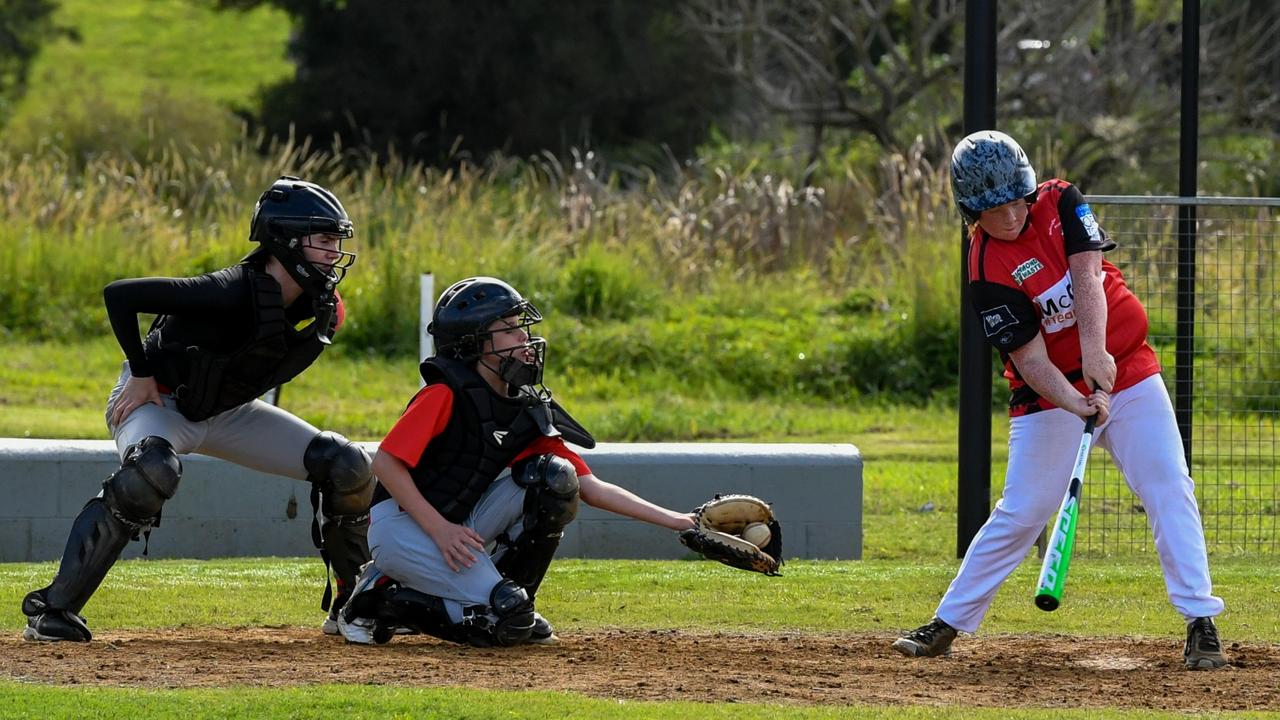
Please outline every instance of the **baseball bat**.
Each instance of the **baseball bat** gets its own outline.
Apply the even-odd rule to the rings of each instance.
[[[1076,533],[1079,507],[1083,479],[1092,442],[1097,414],[1087,417],[1077,454],[1069,486],[1061,504],[1040,572],[1035,600],[1036,606],[1045,611],[1054,611],[1060,604],[1065,585]]]

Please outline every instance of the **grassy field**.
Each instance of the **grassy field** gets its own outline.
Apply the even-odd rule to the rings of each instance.
[[[789,562],[781,579],[733,571],[710,562],[602,561],[567,560],[554,563],[539,598],[540,608],[565,632],[621,628],[732,631],[894,632],[926,619],[955,570],[955,562]],[[605,701],[555,693],[502,693],[465,689],[330,686],[288,689],[148,690],[116,688],[33,687],[0,682],[0,717],[33,717],[37,705],[43,717],[280,717],[321,717],[340,711],[355,717],[617,717],[669,717],[693,714],[720,717],[876,718],[882,717],[987,717],[973,708],[931,709],[840,707],[805,708],[744,704],[730,706]],[[239,559],[207,561],[126,561],[119,564],[85,610],[95,630],[159,628],[314,626],[320,615],[311,603],[297,600],[318,594],[323,568],[315,559]],[[1035,563],[1025,563],[1000,593],[982,632],[987,633],[1057,632],[1080,636],[1134,636],[1166,638],[1175,649],[1182,634],[1181,621],[1164,599],[1158,569],[1149,562],[1109,561],[1074,565],[1068,602],[1048,619],[1029,602]],[[1229,609],[1219,622],[1226,639],[1252,642],[1280,642],[1280,618],[1272,610],[1280,600],[1275,574],[1247,560],[1227,560],[1215,564],[1216,590],[1227,599]],[[52,563],[0,565],[0,607],[15,607],[25,591],[48,580]],[[1062,717],[1062,711],[992,711],[990,717]],[[1088,717],[1167,717],[1153,712],[1094,711]],[[22,618],[5,614],[0,630],[17,633]]]
[[[609,561],[564,559],[554,563],[538,599],[539,609],[561,629],[591,631],[614,627],[708,631],[900,631],[926,621],[955,573],[956,560],[789,561],[780,580],[734,570],[706,561]],[[316,626],[322,615],[316,607],[323,584],[323,566],[318,559],[239,559],[217,560],[131,560],[119,562],[84,611],[94,630],[178,627]],[[1030,602],[1039,564],[1026,561],[1005,584],[983,626],[983,633],[1056,632],[1092,636],[1182,637],[1182,622],[1165,597],[1159,567],[1153,558],[1073,562],[1068,594],[1062,608],[1048,617]],[[1280,584],[1272,568],[1248,559],[1221,559],[1214,562],[1215,591],[1226,599],[1229,610],[1221,619],[1224,637],[1280,643]],[[17,608],[25,592],[49,582],[55,563],[0,564],[0,608]],[[11,611],[0,616],[0,630],[18,633],[26,619]]]
[[[124,0],[106,3],[89,0],[59,0],[54,22],[75,32],[78,38],[60,37],[45,43],[30,70],[28,93],[17,103],[3,141],[7,146],[26,148],[60,142],[75,150],[90,150],[88,143],[102,142],[102,148],[143,149],[140,139],[184,139],[191,142],[226,140],[236,132],[231,110],[250,108],[259,88],[289,77],[294,67],[285,55],[290,26],[287,14],[267,2],[251,11],[217,12],[213,3],[202,0]]]
[[[556,562],[538,604],[564,631],[617,627],[757,631],[894,631],[923,622],[955,572],[955,416],[949,364],[954,361],[955,225],[937,169],[891,158],[915,184],[887,195],[874,168],[854,169],[828,188],[798,188],[756,169],[705,167],[702,174],[624,192],[601,164],[578,167],[503,159],[451,174],[394,164],[355,173],[294,146],[259,157],[239,134],[230,109],[249,107],[259,86],[287,77],[288,18],[270,3],[248,13],[215,12],[206,0],[61,0],[58,19],[83,37],[49,43],[32,70],[32,86],[0,141],[14,153],[0,168],[0,219],[8,230],[0,249],[0,350],[0,437],[106,438],[101,407],[119,368],[119,348],[105,333],[99,289],[112,278],[150,274],[196,274],[243,256],[250,202],[273,176],[288,170],[335,186],[357,222],[358,266],[343,287],[354,317],[336,351],[285,388],[282,405],[310,421],[364,441],[381,438],[418,386],[413,354],[417,271],[432,270],[444,281],[482,272],[508,276],[547,310],[552,348],[548,381],[571,411],[604,441],[853,442],[865,454],[864,562],[791,562],[782,579],[765,579],[701,562]],[[290,689],[150,690],[35,686],[0,681],[0,717],[782,717],[1174,717],[1162,713],[958,708],[793,708],[611,702],[563,694],[338,685]],[[315,626],[322,567],[316,559],[121,562],[86,609],[94,629]],[[1181,637],[1179,621],[1164,599],[1158,565],[1149,551],[1138,557],[1085,557],[1073,565],[1068,601],[1049,624],[1028,602],[1035,563],[1025,563],[996,601],[983,632]],[[1221,623],[1225,638],[1280,643],[1280,590],[1272,557],[1228,544],[1212,560],[1217,590],[1229,604]],[[1223,438],[1246,462],[1196,468],[1265,520],[1277,507],[1247,495],[1276,473],[1261,451],[1275,424],[1227,418],[1196,437]],[[1200,360],[1273,408],[1274,364],[1240,370],[1238,360],[1271,341],[1271,330],[1254,339],[1227,335]],[[0,566],[0,632],[20,631],[19,599],[54,573],[52,562]],[[995,488],[1005,463],[1006,422],[993,411]],[[1154,328],[1166,334],[1171,319],[1167,307],[1153,314]],[[1116,531],[1128,542],[1144,542],[1132,525]],[[1273,277],[1262,262],[1252,282]]]
[[[669,441],[835,442],[856,444],[864,456],[864,553],[866,558],[937,559],[950,557],[955,546],[956,422],[955,403],[944,395],[920,404],[893,404],[876,397],[838,398],[825,402],[802,396],[744,397],[737,387],[718,393],[662,370],[635,369],[624,381],[583,371],[562,373],[555,368],[557,337],[551,334],[552,366],[547,379],[561,400],[602,442]],[[0,437],[108,438],[102,416],[105,397],[119,371],[121,356],[112,338],[98,338],[78,343],[5,341],[9,362],[0,367]],[[1274,554],[1279,504],[1276,499],[1277,472],[1267,440],[1277,434],[1274,418],[1215,415],[1197,419],[1197,459],[1194,466],[1210,548],[1218,555]],[[380,440],[419,385],[413,356],[386,356],[338,350],[283,389],[282,405],[310,422],[360,440]],[[1146,517],[1105,452],[1094,452],[1081,520],[1080,551],[1095,554],[1151,553]],[[998,409],[992,416],[993,498],[999,495],[1007,453],[1007,420]]]
[[[640,702],[585,698],[567,693],[486,691],[459,688],[439,689],[411,689],[382,686],[312,686],[292,689],[182,690],[145,690],[94,688],[33,688],[0,681],[0,717],[42,720],[49,717],[227,719],[254,718],[423,718],[456,720],[565,718],[665,720],[675,717],[721,718],[728,720],[791,718],[802,720],[988,719],[992,720],[1045,718],[1121,720],[1175,719],[1188,717],[1185,713],[1130,711],[1070,710],[1035,710],[1000,708],[962,708],[785,707],[737,703],[730,705],[681,702]],[[1214,716],[1245,719],[1276,717],[1276,713],[1222,713]]]

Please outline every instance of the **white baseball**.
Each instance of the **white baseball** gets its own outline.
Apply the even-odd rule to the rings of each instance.
[[[767,524],[756,522],[748,525],[743,529],[741,534],[742,538],[758,547],[763,547],[769,543],[771,539],[771,532]]]

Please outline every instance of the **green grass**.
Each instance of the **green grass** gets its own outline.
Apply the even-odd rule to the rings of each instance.
[[[188,102],[203,101],[213,106],[244,107],[251,101],[260,86],[288,78],[294,69],[285,54],[291,19],[269,2],[247,12],[218,12],[211,0],[59,0],[55,20],[59,25],[73,29],[80,39],[60,38],[45,43],[30,71],[30,90],[18,105],[15,119],[19,124],[64,112],[71,99],[91,95],[103,98],[122,110],[137,110],[145,93],[162,91]]]
[[[0,681],[0,717],[42,720],[52,717],[103,718],[173,717],[185,720],[259,718],[419,718],[458,720],[567,718],[665,720],[675,717],[750,720],[775,718],[889,720],[900,718],[927,720],[1028,718],[1109,719],[1186,718],[1182,713],[1136,711],[1039,709],[906,707],[788,707],[738,703],[729,705],[683,702],[644,702],[587,698],[565,693],[541,692],[503,692],[457,688],[425,689],[366,686],[325,685],[283,689],[149,690],[106,688],[59,688],[26,686]],[[1227,713],[1220,716],[1244,719],[1274,717],[1275,713]]]
[[[743,573],[706,561],[602,561],[564,560],[554,563],[539,595],[539,606],[565,632],[623,628],[679,629],[702,632],[889,632],[916,625],[929,615],[955,571],[956,562],[791,562],[780,579]],[[1015,717],[1064,717],[1142,718],[1177,715],[1137,711],[987,710],[967,708],[786,707],[750,704],[716,705],[603,700],[562,693],[497,692],[457,688],[426,689],[382,686],[330,686],[274,689],[244,688],[161,690],[32,686],[0,681],[0,717],[457,717],[462,718],[621,717],[660,718],[695,716],[746,718]],[[322,584],[322,567],[317,559],[126,560],[117,565],[85,610],[94,630],[212,627],[314,627],[320,615],[313,602]],[[1036,563],[1024,563],[1000,592],[984,626],[983,633],[1065,633],[1082,636],[1145,636],[1180,641],[1183,623],[1164,598],[1159,570],[1152,561],[1077,562],[1064,606],[1049,618],[1030,603]],[[1251,643],[1280,641],[1280,617],[1272,611],[1280,601],[1280,584],[1271,568],[1237,558],[1214,563],[1216,587],[1229,607],[1219,622],[1225,639]],[[25,591],[44,583],[55,569],[52,563],[0,564],[0,607],[16,607]],[[23,618],[15,613],[0,616],[0,632],[18,633]]]
[[[626,378],[607,378],[585,372],[558,373],[555,354],[547,379],[564,405],[603,442],[668,441],[834,442],[856,444],[864,458],[864,557],[870,559],[947,559],[954,553],[957,472],[955,403],[944,395],[923,404],[890,404],[881,398],[847,398],[824,402],[802,396],[743,397],[732,389],[704,389],[664,371],[633,370]],[[105,400],[123,359],[113,339],[103,337],[75,343],[30,342],[10,337],[3,343],[8,361],[0,367],[0,437],[108,438],[103,418]],[[1217,456],[1200,456],[1194,467],[1210,549],[1218,555],[1274,553],[1277,516],[1277,470],[1265,439],[1275,436],[1274,421],[1256,416],[1214,416],[1198,418],[1197,447],[1213,447]],[[312,423],[359,440],[379,440],[393,424],[419,384],[414,357],[357,353],[339,346],[283,390],[282,405]],[[1090,466],[1078,549],[1084,554],[1151,554],[1150,533],[1134,499],[1104,452],[1096,451]],[[1007,419],[997,410],[992,417],[992,497],[998,499],[1007,458]]]
[[[792,561],[785,565],[780,579],[736,571],[708,561],[609,561],[564,559],[554,563],[539,597],[539,608],[565,630],[593,631],[604,628],[821,632],[898,631],[927,619],[955,573],[958,561]],[[214,560],[129,560],[118,563],[84,611],[94,630],[190,627],[314,626],[322,615],[317,608],[324,568],[318,559],[243,558]],[[1000,592],[983,627],[983,633],[1057,632],[1086,636],[1142,636],[1180,638],[1183,632],[1181,619],[1165,598],[1160,570],[1154,558],[1085,560],[1073,563],[1071,581],[1062,609],[1047,617],[1030,602],[1039,564],[1025,561]],[[1256,642],[1280,642],[1280,582],[1272,566],[1252,559],[1232,558],[1212,562],[1216,593],[1226,600],[1228,611],[1219,619],[1225,637]],[[25,592],[45,584],[55,571],[55,563],[0,564],[0,607],[17,608]],[[0,616],[0,631],[19,632],[25,619],[16,611]]]

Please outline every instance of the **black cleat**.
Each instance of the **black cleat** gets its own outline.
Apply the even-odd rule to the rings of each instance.
[[[28,617],[28,623],[23,633],[24,640],[33,641],[52,642],[63,641],[88,642],[93,637],[83,617],[65,610],[47,609],[45,612]]]
[[[933,657],[950,655],[952,641],[957,637],[957,630],[935,616],[929,623],[908,633],[894,642],[891,647],[909,657]]]
[[[552,626],[540,613],[534,612],[534,624],[528,643],[549,645],[558,643],[559,639]]]
[[[1214,669],[1221,668],[1227,664],[1227,660],[1223,653],[1215,624],[1211,618],[1205,617],[1195,619],[1188,626],[1186,643],[1184,649],[1184,663],[1186,668],[1191,670]]]

